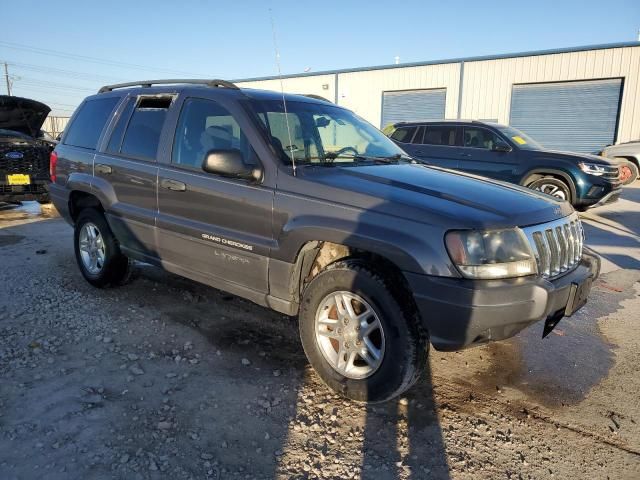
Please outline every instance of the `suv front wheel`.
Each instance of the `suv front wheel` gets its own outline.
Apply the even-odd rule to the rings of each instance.
[[[399,395],[415,383],[424,367],[428,352],[428,339],[420,324],[420,320],[409,293],[391,288],[385,277],[375,272],[363,261],[351,259],[337,262],[329,266],[309,283],[304,292],[299,317],[300,334],[304,350],[311,364],[325,383],[334,390],[353,400],[375,402],[385,401]]]
[[[570,187],[563,181],[554,177],[548,176],[539,179],[527,185],[527,187],[547,194],[568,202],[572,204],[572,199]]]
[[[94,286],[99,287],[113,286],[124,283],[129,276],[130,269],[129,259],[121,253],[118,243],[102,213],[92,208],[88,208],[81,211],[75,224],[74,237],[74,247],[76,259],[82,274],[86,280]]]

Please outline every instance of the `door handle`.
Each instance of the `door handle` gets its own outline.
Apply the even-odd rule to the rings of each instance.
[[[168,179],[162,179],[161,182],[161,186],[164,188],[174,191],[186,191],[186,184],[182,182],[174,180]]]
[[[113,170],[111,166],[103,164],[95,164],[95,165],[94,169],[96,173],[105,174],[111,174]]]

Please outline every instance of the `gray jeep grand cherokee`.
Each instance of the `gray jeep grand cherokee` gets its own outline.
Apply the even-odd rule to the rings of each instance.
[[[120,285],[126,278],[133,258],[240,296],[298,319],[303,347],[312,365],[330,387],[354,400],[382,401],[402,393],[416,381],[425,363],[430,342],[436,349],[451,350],[509,337],[541,320],[547,334],[563,316],[572,314],[585,303],[592,283],[599,271],[599,259],[584,252],[582,224],[569,204],[525,188],[417,164],[378,130],[348,110],[317,98],[238,88],[225,81],[164,80],[107,86],[81,103],[53,154],[51,196],[57,208],[74,228],[74,247],[79,267],[86,280],[97,287]]]

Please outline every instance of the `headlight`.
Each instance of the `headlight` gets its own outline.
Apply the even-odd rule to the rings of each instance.
[[[475,279],[494,279],[516,277],[537,274],[537,263],[524,233],[518,228],[511,229],[486,231],[451,231],[446,234],[445,241],[446,247],[452,260],[463,276]]]
[[[582,171],[591,175],[600,176],[606,173],[606,169],[604,165],[589,163],[582,162],[578,164]]]

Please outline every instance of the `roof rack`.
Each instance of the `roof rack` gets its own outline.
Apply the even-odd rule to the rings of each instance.
[[[303,94],[303,96],[314,99],[330,103],[334,103],[332,102],[326,98],[319,95],[313,94]]]
[[[221,87],[239,90],[239,87],[233,83],[228,81],[217,79],[213,79],[209,80],[205,79],[166,79],[164,80],[148,80],[109,85],[101,87],[98,93],[103,93],[111,91],[115,89],[140,86],[143,87],[150,87],[154,85],[181,84],[190,84],[205,85],[211,87]]]

